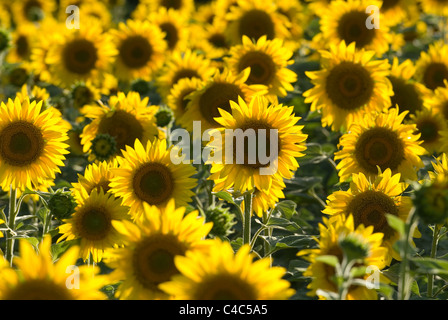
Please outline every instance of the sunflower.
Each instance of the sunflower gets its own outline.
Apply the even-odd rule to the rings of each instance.
[[[341,181],[345,181],[351,177],[352,173],[357,173],[361,172],[369,178],[377,176],[379,166],[382,172],[390,168],[393,174],[400,173],[404,180],[408,179],[415,180],[417,177],[416,173],[419,168],[423,167],[421,156],[425,154],[426,150],[420,145],[423,141],[419,141],[420,135],[415,133],[416,129],[415,124],[402,124],[403,120],[407,113],[407,111],[400,113],[397,107],[376,115],[368,115],[350,126],[349,131],[340,138],[339,143],[340,150],[336,152],[334,158],[336,161],[340,160],[337,165],[338,173]]]
[[[292,2],[288,0],[276,0],[277,9],[278,13],[286,17],[287,20],[290,21],[288,28],[289,37],[285,38],[285,43],[288,48],[293,51],[297,51],[301,47],[302,43],[301,41],[297,41],[297,39],[302,39],[305,31],[304,26],[309,24],[312,18],[305,9],[302,3],[298,1],[296,2]]]
[[[98,163],[94,163],[88,164],[85,170],[83,175],[78,174],[78,181],[72,183],[73,188],[72,192],[75,198],[79,201],[82,199],[82,194],[84,189],[89,195],[93,190],[97,190],[98,194],[102,190],[106,195],[110,189],[109,185],[111,180],[113,176],[111,169],[118,167],[118,162],[115,158],[115,160],[109,162],[105,161]]]
[[[325,298],[319,295],[318,290],[323,290],[331,292],[338,293],[338,288],[336,284],[332,279],[336,274],[335,268],[319,260],[319,257],[328,255],[337,257],[340,264],[344,256],[344,243],[350,243],[359,250],[363,257],[358,263],[357,267],[363,266],[370,267],[374,266],[381,270],[386,266],[387,247],[382,246],[383,234],[375,231],[372,226],[357,225],[352,215],[348,215],[346,218],[340,217],[331,222],[327,218],[323,217],[323,223],[319,223],[319,238],[315,238],[319,248],[313,249],[306,249],[299,252],[298,255],[303,257],[311,263],[302,275],[313,278],[308,286],[309,292],[306,294],[313,297],[318,295],[321,300]],[[353,285],[349,288],[346,299],[351,300],[377,300],[378,296],[376,291],[361,285]],[[368,274],[359,277],[366,279]]]
[[[94,262],[100,262],[106,249],[122,244],[122,239],[113,224],[113,221],[121,221],[129,218],[129,208],[121,204],[121,199],[117,199],[111,193],[106,193],[102,190],[94,189],[89,193],[84,189],[80,189],[78,193],[77,205],[71,218],[64,220],[64,224],[59,227],[59,233],[63,234],[58,238],[58,242],[68,240],[80,239],[80,256],[83,260],[87,260],[91,256]]]
[[[165,34],[164,39],[167,45],[168,52],[180,51],[184,51],[188,48],[189,30],[188,26],[189,24],[187,19],[179,11],[172,9],[167,9],[163,7],[156,11],[150,14],[148,18],[151,23],[159,27],[161,31]]]
[[[131,207],[131,214],[134,220],[138,220],[142,213],[143,204],[146,203],[160,207],[166,206],[169,200],[174,198],[177,207],[186,205],[194,194],[192,190],[197,184],[196,179],[191,177],[197,172],[193,165],[184,163],[174,164],[171,160],[171,155],[173,146],[167,147],[167,142],[165,139],[161,140],[156,139],[154,142],[148,141],[145,146],[137,139],[133,148],[126,146],[126,151],[123,151],[123,157],[120,161],[120,166],[116,169],[111,169],[114,176],[109,184],[111,191],[116,196],[122,198],[124,205]]]
[[[437,176],[448,176],[448,157],[446,153],[441,153],[438,157],[433,160],[435,161],[431,161],[431,164],[433,168],[433,171],[428,170],[428,173],[430,180],[435,181],[437,178]]]
[[[249,67],[251,71],[246,82],[248,84],[259,84],[267,86],[268,90],[267,96],[271,101],[275,101],[277,97],[285,97],[288,91],[293,91],[293,85],[297,80],[297,74],[287,67],[293,63],[291,59],[293,52],[287,49],[283,45],[283,41],[279,39],[267,40],[265,35],[261,37],[255,42],[243,35],[242,45],[236,45],[231,48],[229,52],[229,57],[225,59],[226,64],[231,71],[236,74]]]
[[[42,112],[42,102],[31,102],[27,99],[22,102],[17,97],[14,101],[10,99],[6,103],[1,102],[0,109],[0,185],[3,190],[9,190],[10,187],[23,190],[27,187],[33,191],[33,185],[38,185],[46,179],[55,179],[55,172],[60,172],[59,166],[63,166],[68,146],[64,141],[68,140],[67,131],[61,118],[54,108],[49,108]]]
[[[103,32],[101,25],[97,22],[84,17],[83,27],[79,29],[71,29],[63,28],[61,32],[55,35],[55,40],[49,48],[46,54],[45,63],[49,67],[51,76],[51,83],[68,89],[73,84],[78,81],[90,82],[100,85],[104,80],[105,74],[110,72],[110,68],[117,51],[114,46],[109,35]]]
[[[405,26],[412,26],[419,20],[419,16],[420,12],[416,0],[383,0],[381,8],[381,21],[388,25],[392,27],[401,24]]]
[[[424,106],[434,111],[436,114],[441,115],[444,120],[448,122],[448,80],[444,80],[444,86],[437,87],[433,92],[432,90],[430,94],[425,95]]]
[[[448,3],[444,0],[419,0],[419,4],[420,4],[424,13],[433,15],[442,16],[448,16]]]
[[[81,82],[77,82],[71,88],[70,92],[73,103],[73,105],[76,109],[81,110],[84,106],[93,104],[101,98],[101,89],[95,87],[92,83],[88,82],[87,83]]]
[[[442,137],[442,133],[448,129],[448,122],[442,117],[440,117],[438,113],[433,110],[424,108],[426,109],[419,111],[414,115],[411,115],[409,122],[416,125],[417,131],[420,135],[420,139],[422,142],[421,146],[426,149],[427,153],[430,154],[439,153],[443,145],[444,140]]]
[[[72,246],[54,263],[51,254],[51,237],[46,235],[40,244],[38,254],[34,249],[30,243],[25,239],[20,240],[20,250],[19,257],[14,257],[14,264],[17,269],[6,267],[0,269],[0,300],[102,300],[108,298],[100,289],[106,284],[104,276],[99,274],[99,267],[95,267],[84,265],[76,266],[79,250],[78,246]]]
[[[413,78],[415,71],[415,66],[412,61],[413,60],[408,59],[400,63],[398,58],[394,57],[391,68],[391,72],[389,76],[389,79],[392,85],[393,95],[391,98],[391,106],[393,107],[398,106],[402,112],[403,111],[408,110],[409,112],[406,116],[407,119],[418,111],[421,111],[424,107],[424,102],[427,98],[426,96],[430,94],[430,90],[426,88],[423,84],[416,82]]]
[[[379,29],[373,28],[371,29],[366,27],[366,21],[370,15],[366,12],[366,8],[371,5],[381,8],[381,1],[359,0],[351,0],[345,1],[340,0],[329,3],[328,11],[332,14],[322,14],[320,21],[320,27],[322,34],[323,43],[334,44],[338,44],[343,41],[348,44],[355,43],[357,49],[373,50],[379,56],[388,51],[391,39],[389,39],[389,27],[383,23]]]
[[[405,222],[412,207],[412,201],[410,197],[402,195],[409,185],[400,181],[401,177],[399,173],[393,175],[391,169],[387,169],[383,172],[379,172],[375,178],[370,180],[362,173],[352,175],[352,180],[350,184],[350,188],[346,191],[336,191],[328,196],[326,208],[322,212],[331,216],[330,221],[337,218],[341,215],[353,215],[355,227],[363,224],[365,227],[372,226],[375,232],[384,233],[383,246],[388,247],[387,264],[388,266],[394,258],[400,261],[400,256],[393,246],[400,236],[387,222],[386,214],[393,214]],[[414,237],[420,237],[418,230],[414,233]]]
[[[181,125],[183,121],[182,120],[183,115],[185,114],[187,105],[190,100],[188,97],[190,93],[200,89],[204,82],[198,78],[194,77],[195,78],[183,78],[178,81],[172,88],[169,92],[167,98],[167,104],[170,109],[173,110],[174,115],[176,124]]]
[[[226,20],[214,20],[213,23],[204,25],[198,24],[192,24],[190,27],[190,33],[196,35],[192,42],[192,48],[196,48],[196,49],[204,54],[206,58],[211,59],[219,60],[228,55],[228,52],[231,46],[231,41],[227,37],[226,32],[228,24]]]
[[[236,5],[230,6],[230,12],[225,17],[229,24],[226,33],[228,38],[232,45],[240,44],[243,36],[247,36],[250,39],[258,40],[261,36],[266,36],[267,40],[272,40],[275,38],[283,39],[291,37],[288,28],[291,23],[285,15],[279,13],[277,5],[273,2],[262,2],[255,0],[238,0]]]
[[[283,191],[286,187],[283,181],[279,180],[273,180],[269,191],[265,191],[256,188],[253,193],[252,204],[252,208],[254,213],[259,217],[263,217],[263,214],[267,214],[269,210],[273,210],[279,201],[279,199],[286,198]],[[244,200],[241,204],[244,213]]]
[[[422,51],[419,58],[416,63],[416,71],[414,76],[417,81],[425,85],[429,90],[435,90],[436,88],[444,86],[444,81],[448,79],[448,45],[442,40],[432,43],[429,47],[427,51]]]
[[[145,17],[142,13],[146,13],[146,17],[149,13],[150,14],[157,11],[161,8],[168,10],[174,10],[178,12],[188,20],[195,9],[195,5],[194,0],[141,0],[138,5],[134,12],[134,14]]]
[[[158,285],[167,281],[174,275],[179,272],[174,263],[175,257],[184,255],[189,252],[203,251],[210,241],[204,239],[212,228],[212,223],[205,223],[204,217],[198,217],[198,211],[193,211],[187,214],[184,207],[175,208],[175,200],[170,200],[164,209],[146,204],[142,206],[141,223],[133,223],[129,221],[113,222],[114,226],[120,233],[124,240],[124,247],[109,250],[105,258],[106,265],[114,270],[108,276],[110,283],[120,282],[118,289],[118,299],[165,299],[169,297],[157,287]]]
[[[281,104],[270,104],[265,97],[255,96],[248,105],[240,96],[237,103],[230,101],[231,111],[220,110],[221,117],[214,119],[223,126],[221,130],[223,145],[220,150],[224,161],[211,162],[211,174],[209,178],[215,182],[214,191],[226,190],[233,187],[237,191],[243,192],[257,189],[268,192],[273,184],[273,180],[291,179],[299,166],[296,159],[305,155],[301,153],[307,148],[304,143],[307,137],[302,131],[303,126],[296,125],[300,118],[293,115],[293,107],[288,107]],[[254,141],[250,142],[250,135],[244,138],[243,157],[239,154],[238,146],[237,129],[241,130],[244,135],[251,130],[255,133]],[[264,130],[265,138],[264,155],[260,148],[261,138],[259,130]],[[233,150],[228,150],[228,144],[229,139],[233,139]],[[277,141],[271,141],[273,130],[277,133]],[[254,151],[249,152],[249,144],[257,144]],[[272,157],[272,147],[277,148],[276,157]],[[268,163],[261,159],[263,156],[269,157]],[[252,152],[256,155],[256,159],[251,159]],[[228,153],[232,154],[232,159],[228,159]]]
[[[283,267],[275,266],[271,268],[269,259],[262,259],[254,261],[254,255],[250,253],[249,245],[244,245],[235,254],[229,242],[215,239],[207,251],[188,251],[185,256],[176,256],[173,261],[181,274],[173,276],[171,281],[160,284],[160,288],[175,299],[184,300],[286,300],[294,294],[295,290],[290,287],[290,283],[282,278],[286,271]]]
[[[154,116],[158,108],[154,106],[148,106],[149,100],[148,96],[142,99],[137,92],[130,91],[127,95],[121,91],[115,96],[111,96],[108,105],[88,105],[82,109],[82,113],[88,118],[93,120],[84,127],[81,136],[81,142],[84,152],[90,153],[90,160],[92,161],[104,155],[106,160],[110,158],[105,156],[109,154],[107,145],[93,143],[96,137],[100,135],[108,135],[112,140],[115,145],[115,152],[112,153],[112,158],[117,155],[120,155],[125,146],[132,146],[137,138],[144,143],[149,139],[153,139],[158,136],[159,132],[155,124],[155,120]],[[96,150],[94,146],[99,146],[100,149]]]
[[[54,0],[20,0],[11,2],[11,11],[13,20],[16,25],[20,25],[26,23],[32,23],[39,22],[43,20],[48,17],[51,17],[56,8],[56,4]]]
[[[31,55],[31,51],[34,45],[37,28],[30,23],[18,25],[16,29],[12,31],[12,47],[9,51],[5,60],[9,63],[24,63],[26,66],[29,61]]]
[[[200,121],[202,131],[220,126],[214,119],[219,116],[219,108],[230,112],[230,101],[238,101],[239,96],[248,103],[254,95],[264,95],[267,91],[265,85],[250,85],[246,84],[251,69],[247,68],[239,74],[235,74],[226,68],[222,71],[216,71],[212,78],[208,79],[200,89],[193,92],[187,97],[191,100],[187,105],[187,109],[182,120],[181,126],[192,132],[193,127],[193,121]]]
[[[35,36],[35,40],[31,49],[30,60],[30,68],[36,76],[37,80],[48,83],[52,83],[52,72],[50,69],[50,65],[46,62],[48,51],[58,43],[59,34],[54,32],[54,30],[64,30],[65,26],[54,19],[45,19],[39,26],[37,33]]]
[[[115,45],[119,52],[117,58],[115,65],[115,73],[118,79],[129,81],[139,78],[147,81],[151,80],[155,74],[163,64],[165,58],[166,44],[164,40],[164,35],[158,26],[152,24],[149,20],[142,21],[138,20],[127,20],[126,23],[120,22],[117,29],[112,29],[110,32],[114,38]]]
[[[388,78],[390,65],[387,60],[378,60],[374,58],[374,52],[356,48],[354,43],[347,45],[342,41],[337,45],[331,45],[329,51],[321,51],[321,70],[306,73],[314,86],[303,94],[306,103],[311,103],[311,110],[322,112],[322,126],[331,126],[333,131],[347,130],[352,123],[356,123],[364,115],[389,108],[391,103],[389,96],[393,95],[392,86]]]
[[[111,10],[104,1],[98,0],[62,0],[59,6],[59,11],[58,13],[59,21],[65,21],[68,15],[66,11],[66,8],[71,5],[76,5],[79,9],[79,13],[80,19],[86,18],[91,19],[97,22],[106,29],[112,26],[112,15]]]
[[[182,79],[199,79],[203,81],[207,80],[214,74],[216,70],[211,64],[211,60],[200,54],[191,50],[186,50],[185,52],[177,51],[173,52],[164,64],[155,80],[157,88],[162,98],[166,100],[166,97],[175,84],[177,84]]]

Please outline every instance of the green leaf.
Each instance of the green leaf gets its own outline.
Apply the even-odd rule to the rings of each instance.
[[[332,255],[320,255],[322,256],[317,256],[315,260],[316,261],[324,263],[333,267],[335,267],[339,264],[339,260],[336,256]]]
[[[386,218],[388,223],[390,227],[397,231],[400,235],[403,235],[405,232],[405,222],[403,221],[398,217],[394,215],[390,214],[386,214]]]
[[[18,237],[15,239],[23,239],[30,243],[36,251],[37,250],[38,250],[39,243],[40,243],[38,239],[34,237]]]
[[[289,231],[300,230],[300,226],[294,222],[284,218],[278,217],[271,217],[267,223],[266,226],[268,226],[274,228],[285,230]]]
[[[73,243],[77,241],[75,240],[71,240],[69,241],[65,241],[58,243],[52,244],[50,251],[53,261],[55,261],[68,250]]]
[[[444,275],[448,275],[448,261],[446,260],[430,258],[412,258],[411,261],[416,267],[416,272],[424,274]]]
[[[220,191],[212,194],[216,195],[215,196],[223,200],[224,200],[229,203],[234,204],[235,204],[234,200],[231,194],[225,191]]]
[[[296,209],[297,205],[294,201],[290,200],[285,200],[278,203],[275,208],[282,214],[282,216],[286,218],[287,219],[291,219],[292,216],[296,213]]]

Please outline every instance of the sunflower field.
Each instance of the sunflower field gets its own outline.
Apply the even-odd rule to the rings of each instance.
[[[448,298],[448,1],[442,0],[79,0],[0,0],[0,300],[444,300]],[[261,308],[250,312],[264,314]]]

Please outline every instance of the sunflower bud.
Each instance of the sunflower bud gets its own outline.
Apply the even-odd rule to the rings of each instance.
[[[213,222],[213,226],[210,234],[220,238],[228,235],[233,232],[231,229],[236,222],[235,219],[235,215],[230,212],[228,208],[224,208],[221,205],[209,207],[205,212],[206,220],[208,222]]]
[[[143,96],[148,94],[150,92],[151,88],[150,83],[147,81],[140,79],[136,79],[131,85],[131,91],[135,91],[139,93],[139,94]]]
[[[76,202],[70,191],[66,191],[62,189],[58,189],[55,193],[51,195],[48,201],[48,206],[53,216],[59,220],[67,219],[72,215],[74,211],[76,206]]]
[[[117,150],[115,138],[107,134],[99,134],[92,140],[91,153],[100,161],[105,161],[112,157],[112,156],[116,154]]]
[[[156,118],[156,122],[158,127],[165,127],[169,125],[173,119],[173,114],[171,110],[166,108],[160,108],[156,114],[155,116]]]
[[[413,198],[413,203],[415,207],[417,215],[419,216],[423,223],[430,224],[442,224],[448,219],[448,177],[442,177],[440,174],[434,181],[423,184],[420,188],[415,191]]]

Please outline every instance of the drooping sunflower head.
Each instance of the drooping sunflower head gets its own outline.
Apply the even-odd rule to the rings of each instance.
[[[243,35],[243,44],[233,46],[229,52],[229,58],[226,59],[226,65],[235,73],[239,73],[249,67],[251,71],[246,82],[248,84],[258,84],[268,86],[268,95],[273,101],[277,97],[283,97],[287,95],[287,92],[293,90],[292,84],[296,82],[297,76],[293,71],[287,68],[293,61],[289,59],[292,57],[293,52],[283,47],[283,43],[280,39],[266,40],[266,36],[262,36],[255,42]]]
[[[201,88],[191,93],[189,96],[190,101],[187,106],[187,110],[182,120],[182,126],[191,132],[193,128],[193,121],[201,121],[201,127],[202,131],[221,126],[216,122],[215,117],[219,117],[219,109],[230,111],[230,101],[237,102],[239,96],[248,103],[254,95],[263,95],[267,91],[265,85],[250,85],[246,84],[251,69],[247,68],[239,74],[235,74],[226,68],[222,72],[216,71],[213,77],[207,80]]]
[[[80,248],[76,246],[71,247],[54,263],[50,251],[51,243],[51,236],[45,236],[39,246],[38,253],[27,240],[23,239],[19,241],[19,255],[14,258],[14,264],[17,268],[0,268],[1,277],[0,284],[0,300],[102,300],[108,298],[100,289],[106,284],[105,277],[99,274],[99,267],[94,267],[85,265],[81,266],[76,265]]]
[[[42,111],[42,101],[37,101],[30,102],[28,98],[21,102],[18,97],[14,101],[10,99],[7,103],[0,103],[0,178],[2,190],[9,190],[10,186],[23,190],[27,187],[32,190],[34,185],[38,185],[47,179],[55,179],[55,172],[60,172],[59,167],[64,165],[65,156],[68,146],[65,142],[68,138],[67,133],[68,129],[58,111],[52,107]]]
[[[410,197],[402,195],[408,186],[405,182],[400,182],[401,176],[399,173],[393,175],[391,169],[387,169],[383,172],[379,172],[375,179],[370,180],[362,173],[352,175],[352,179],[349,190],[345,191],[337,191],[328,197],[327,206],[322,212],[331,216],[330,220],[339,219],[339,216],[345,216],[352,215],[354,221],[355,227],[362,225],[366,227],[373,227],[374,232],[383,233],[383,238],[384,246],[388,248],[387,263],[389,265],[393,258],[400,259],[399,253],[393,247],[393,245],[400,235],[390,226],[387,220],[387,214],[393,215],[405,221],[412,207],[412,201]],[[420,236],[416,230],[415,237]]]
[[[166,299],[168,296],[158,288],[158,285],[167,281],[174,275],[180,273],[174,262],[175,256],[184,256],[187,252],[202,251],[208,245],[208,241],[203,239],[212,229],[212,223],[205,223],[203,216],[199,218],[196,210],[185,215],[185,207],[176,208],[172,199],[164,209],[145,204],[142,210],[140,223],[133,223],[129,221],[114,222],[113,224],[126,241],[123,248],[110,250],[107,255],[106,264],[114,269],[110,276],[111,281],[122,281],[118,289],[118,299]]]
[[[185,52],[177,51],[173,52],[166,61],[159,74],[156,79],[157,89],[164,100],[171,89],[182,79],[198,79],[204,81],[209,79],[216,72],[216,68],[212,65],[211,60],[207,58],[203,55],[191,50],[186,50]]]
[[[370,15],[365,11],[371,4],[381,9],[381,1],[353,0],[344,1],[341,0],[337,1],[332,1],[329,5],[328,11],[324,11],[332,14],[325,14],[321,16],[320,25],[324,43],[337,44],[342,41],[348,44],[355,43],[357,49],[362,49],[373,50],[379,56],[388,51],[390,39],[388,39],[389,35],[389,27],[383,23],[379,29],[373,28],[367,28],[366,23]]]
[[[427,153],[430,154],[439,153],[443,146],[445,140],[443,138],[442,133],[447,130],[447,121],[432,109],[426,109],[426,108],[412,115],[409,122],[415,124],[417,129],[417,133],[420,134],[420,139],[422,142],[421,146],[426,149]]]
[[[145,143],[148,140],[153,139],[159,135],[159,131],[156,126],[154,116],[158,108],[154,106],[148,106],[149,101],[148,97],[143,98],[136,92],[131,91],[127,94],[120,92],[115,96],[111,96],[107,105],[88,105],[82,109],[82,113],[88,118],[92,118],[92,122],[88,124],[83,128],[83,132],[80,136],[84,152],[96,156],[90,160],[93,160],[97,158],[101,161],[110,159],[117,155],[120,155],[126,146],[132,146],[137,138]],[[110,150],[115,151],[111,158],[110,155]],[[91,151],[93,146],[95,147],[94,152]],[[96,140],[98,136],[100,139]]]
[[[393,93],[391,84],[388,78],[390,65],[387,60],[376,60],[373,51],[357,50],[354,43],[347,45],[343,41],[331,47],[330,51],[321,51],[321,70],[305,73],[315,86],[304,93],[305,102],[311,103],[311,110],[322,112],[322,125],[331,127],[335,131],[347,129],[367,113],[385,110],[390,107],[390,97]]]
[[[83,23],[83,28],[77,29],[71,29],[63,28],[54,41],[46,54],[45,63],[49,66],[51,75],[51,82],[62,87],[67,88],[79,81],[90,82],[100,85],[105,79],[105,75],[110,71],[110,67],[117,52],[108,33],[104,33],[100,23],[87,19]]]
[[[250,253],[249,246],[245,245],[235,253],[228,241],[212,240],[213,242],[206,252],[200,251],[188,251],[185,256],[176,256],[174,262],[180,274],[173,276],[171,281],[159,285],[160,288],[175,299],[198,300],[278,300],[287,299],[293,295],[295,291],[290,286],[290,282],[281,278],[285,273],[285,269],[277,266],[269,267],[269,259],[254,260],[254,256]]]
[[[353,217],[350,215],[346,217],[339,217],[331,222],[328,218],[323,218],[323,223],[319,223],[319,231],[318,248],[314,249],[308,249],[300,251],[297,255],[302,256],[311,263],[303,275],[313,278],[307,288],[311,290],[306,295],[313,296],[318,295],[318,290],[322,290],[336,293],[339,289],[333,279],[336,274],[335,267],[318,260],[318,257],[326,255],[335,256],[338,260],[340,264],[347,253],[347,243],[352,244],[350,249],[356,249],[358,257],[357,266],[374,266],[381,270],[386,266],[386,257],[388,250],[382,244],[383,234],[375,231],[373,227],[355,224]],[[349,289],[346,298],[349,300],[375,300],[378,298],[377,293],[374,289],[369,289],[365,286],[352,285]],[[367,278],[368,274],[364,275],[360,275],[360,278]],[[323,299],[325,298],[319,295],[319,298]]]
[[[124,205],[131,207],[131,214],[136,221],[141,216],[144,203],[161,207],[165,207],[171,199],[175,199],[176,206],[183,206],[190,202],[193,195],[192,189],[196,186],[196,179],[192,177],[197,171],[190,163],[175,164],[171,161],[172,145],[168,149],[166,140],[160,140],[156,139],[154,142],[148,141],[145,146],[138,140],[136,140],[133,148],[126,146],[119,168],[113,170],[114,176],[109,185],[112,191],[117,197],[121,197]]]
[[[291,23],[286,16],[278,12],[278,8],[274,2],[264,3],[254,0],[239,0],[236,4],[230,7],[230,11],[225,17],[229,24],[227,32],[227,36],[232,45],[240,44],[244,35],[251,39],[257,40],[264,35],[268,40],[272,40],[275,38],[284,39],[289,37],[288,27]]]
[[[212,166],[210,179],[214,180],[215,184],[214,190],[226,190],[232,187],[237,191],[243,192],[257,189],[269,192],[274,180],[290,179],[298,166],[296,158],[303,156],[303,152],[306,148],[304,142],[307,137],[302,131],[303,126],[297,125],[300,118],[293,115],[293,108],[277,104],[270,104],[266,98],[259,96],[255,96],[248,105],[240,96],[237,103],[231,101],[231,111],[220,110],[221,116],[215,120],[222,125],[222,145],[215,151],[215,155],[220,153],[222,158],[208,160]]]
[[[403,124],[403,120],[407,112],[399,113],[398,108],[391,108],[387,112],[371,115],[367,115],[358,122],[351,125],[348,132],[341,137],[339,143],[340,150],[335,153],[335,161],[340,160],[337,166],[339,176],[341,181],[345,181],[351,177],[352,173],[357,173],[361,172],[369,178],[377,176],[378,170],[378,166],[383,172],[389,167],[394,174],[400,172],[403,179],[416,179],[416,173],[419,168],[423,167],[421,156],[425,154],[426,150],[420,145],[423,141],[419,141],[420,135],[416,133],[416,129],[415,124]]]
[[[429,90],[434,90],[439,87],[444,87],[444,81],[448,79],[448,45],[443,42],[445,41],[438,41],[429,45],[428,51],[422,51],[419,58],[416,63],[415,79],[426,86]]]
[[[152,80],[154,75],[162,65],[165,58],[166,43],[164,40],[164,35],[158,26],[152,24],[149,20],[127,20],[126,23],[120,22],[117,28],[110,31],[114,40],[118,53],[114,71],[117,78],[128,81],[137,79]]]
[[[75,211],[70,219],[64,220],[65,224],[59,225],[59,232],[62,234],[58,241],[80,239],[80,258],[87,260],[91,256],[94,262],[101,262],[105,250],[114,246],[121,245],[123,241],[112,222],[116,220],[123,220],[129,218],[129,208],[121,204],[121,199],[115,198],[111,193],[106,193],[102,190],[93,189],[89,194],[85,189],[79,189],[77,203]]]

